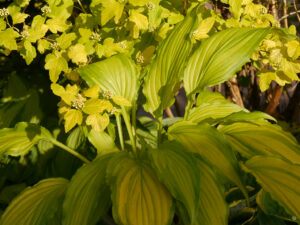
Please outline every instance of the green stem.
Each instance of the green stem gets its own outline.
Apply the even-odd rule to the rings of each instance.
[[[184,120],[187,120],[190,112],[190,108],[191,109],[193,104],[191,99],[189,99],[187,105],[185,109]]]
[[[82,11],[86,14],[87,13],[80,0],[77,0],[78,3]]]
[[[162,137],[162,117],[161,117],[157,119],[157,147],[160,145]]]
[[[136,145],[136,115],[137,111],[136,113],[137,106],[135,102],[132,107],[132,121],[133,133],[135,145]]]
[[[127,129],[131,143],[133,152],[136,152],[136,145],[134,140],[135,140],[133,135],[132,128],[130,121],[130,119],[123,105],[121,108],[122,115]]]
[[[122,129],[121,118],[119,114],[118,115],[114,115],[116,116],[116,120],[117,124],[119,137],[121,148],[123,151],[124,149],[124,142]]]
[[[50,139],[49,141],[55,145],[70,153],[71,154],[81,160],[85,163],[88,164],[90,161],[80,154],[74,150],[70,148],[62,143],[54,139]]]

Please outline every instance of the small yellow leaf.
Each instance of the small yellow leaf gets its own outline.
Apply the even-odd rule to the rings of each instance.
[[[210,37],[207,35],[209,31],[210,31],[213,26],[215,22],[215,19],[212,17],[208,17],[210,18],[207,18],[201,21],[197,29],[194,33],[193,35],[195,39],[199,40],[205,38]]]
[[[131,103],[125,98],[121,96],[113,96],[112,99],[114,103],[120,106],[126,106],[130,107],[131,105]]]
[[[113,106],[109,101],[100,99],[89,99],[84,105],[84,107],[82,109],[84,113],[88,114],[92,114],[103,113],[105,111],[111,112],[110,111],[112,110]]]
[[[70,131],[76,124],[81,125],[82,121],[82,113],[78,110],[72,109],[68,111],[64,114],[65,126],[65,131],[66,133]]]
[[[85,63],[87,62],[87,53],[85,49],[84,45],[80,44],[76,44],[76,45],[70,47],[68,52],[68,56],[72,61],[72,62],[76,64]]]
[[[300,49],[299,42],[295,40],[293,41],[291,41],[286,44],[288,56],[294,59],[296,59],[300,56],[297,54],[300,54]]]
[[[98,98],[99,94],[99,87],[98,85],[94,85],[94,86],[88,89],[83,92],[84,96],[92,98]]]
[[[88,116],[86,120],[86,124],[92,126],[93,129],[97,132],[101,132],[105,130],[105,129],[108,125],[110,120],[109,121],[109,117],[106,112],[105,114],[102,115],[98,114],[92,114]]]
[[[138,29],[140,29],[144,30],[148,29],[148,21],[147,17],[142,14],[141,14],[134,10],[131,10],[130,13],[129,21],[134,22]]]
[[[80,81],[80,77],[77,71],[73,71],[64,75],[68,78],[66,79],[68,79],[74,82],[76,82]]]
[[[72,101],[74,101],[76,99],[76,95],[77,95],[79,90],[77,86],[78,85],[73,85],[73,86],[69,84],[65,87],[67,88],[65,90],[64,87],[58,84],[54,83],[52,83],[51,86],[51,88],[54,94],[61,97],[61,98],[67,105],[71,105]]]

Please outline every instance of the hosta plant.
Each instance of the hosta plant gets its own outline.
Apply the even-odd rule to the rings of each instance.
[[[195,6],[182,21],[178,23],[165,40],[161,43],[149,65],[141,70],[129,56],[121,53],[95,63],[80,67],[77,71],[84,82],[71,81],[64,87],[53,78],[51,88],[54,94],[62,100],[58,104],[60,121],[64,123],[65,132],[71,132],[74,138],[87,139],[98,156],[92,158],[85,152],[81,153],[57,140],[56,135],[45,128],[32,123],[20,122],[13,128],[0,129],[0,155],[7,155],[11,157],[23,156],[32,150],[35,145],[47,144],[56,146],[82,160],[83,164],[69,180],[62,178],[47,178],[26,189],[12,201],[1,216],[0,225],[43,225],[47,224],[80,225],[93,225],[100,224],[112,215],[115,224],[130,225],[157,225],[178,224],[225,225],[235,214],[248,209],[253,215],[248,222],[258,221],[259,225],[266,221],[275,221],[274,223],[285,221],[300,223],[300,147],[291,134],[285,132],[277,125],[274,118],[261,112],[251,112],[228,101],[221,94],[210,92],[206,87],[217,85],[231,78],[246,63],[257,50],[262,40],[269,34],[279,31],[271,28],[230,28],[217,33],[195,45],[195,35],[200,22],[198,12],[202,7]],[[179,89],[182,82],[188,99],[184,117],[163,119],[163,111],[174,103],[174,95]],[[137,111],[142,105],[153,117],[137,117]],[[238,199],[229,196],[242,194]],[[277,207],[276,211],[270,205]],[[75,52],[81,47],[77,46]]]

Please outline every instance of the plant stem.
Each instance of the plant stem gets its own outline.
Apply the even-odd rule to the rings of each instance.
[[[135,102],[132,107],[132,115],[131,120],[132,118],[131,122],[132,120],[133,135],[135,144],[136,146],[136,115],[137,111],[136,113],[137,107],[136,102]]]
[[[189,98],[187,105],[185,109],[184,120],[187,120],[189,115],[190,109],[192,108],[193,102],[193,98],[191,98],[190,100]]]
[[[162,136],[162,117],[161,117],[157,119],[157,146],[158,148],[161,142]]]
[[[81,9],[84,13],[87,13],[82,4],[80,0],[77,0],[78,3]]]
[[[86,158],[74,150],[60,142],[54,139],[52,139],[48,140],[53,144],[59,147],[76,157],[81,160],[85,163],[88,164],[90,161]]]
[[[121,148],[123,151],[124,149],[124,142],[122,128],[120,115],[118,114],[119,115],[114,115],[116,116],[116,120],[117,124],[119,137]]]
[[[127,129],[131,143],[133,152],[136,152],[136,145],[134,140],[135,140],[133,135],[132,128],[129,117],[123,105],[121,108],[122,115]]]

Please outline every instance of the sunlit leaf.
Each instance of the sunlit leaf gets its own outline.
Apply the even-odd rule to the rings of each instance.
[[[173,104],[175,92],[179,89],[179,83],[183,74],[183,68],[187,58],[190,53],[192,46],[192,42],[190,36],[198,22],[196,15],[197,8],[187,15],[183,21],[176,25],[176,26],[167,39],[161,44],[156,57],[152,63],[145,79],[145,84],[143,90],[143,92],[146,97],[147,101],[144,105],[145,110],[151,113],[158,118],[162,116],[163,109],[168,107]]]
[[[65,113],[63,117],[65,121],[65,131],[66,133],[70,131],[72,128],[76,126],[76,124],[81,125],[83,119],[81,111],[75,109],[71,109]]]
[[[261,29],[249,28],[232,28],[217,33],[202,42],[199,48],[195,50],[195,51],[189,60],[185,70],[184,81],[184,86],[188,96],[192,94],[206,86],[212,86],[224,82],[234,75],[241,67],[244,64],[249,60],[252,54],[256,49],[261,41],[268,33],[270,29],[268,28]]]
[[[91,126],[96,132],[100,132],[104,131],[107,126],[108,126],[109,122],[110,122],[109,117],[107,113],[102,114],[104,115],[96,114],[92,114],[88,116],[86,120],[86,124]]]
[[[206,124],[196,125],[189,122],[180,122],[175,124],[168,129],[168,135],[171,140],[175,140],[179,142],[183,145],[190,151],[198,154],[217,169],[217,172],[225,177],[230,181],[238,185],[245,195],[247,196],[245,188],[242,182],[238,172],[238,162],[232,150],[226,141],[224,136],[221,134],[214,128]]]
[[[218,127],[218,130],[224,133],[227,139],[232,146],[234,150],[238,151],[245,157],[250,158],[256,155],[276,155],[284,158],[294,163],[300,164],[300,146],[292,135],[288,133],[283,131],[279,126],[275,125],[271,125],[270,123],[263,121],[256,121],[255,123],[243,122],[234,123],[230,125],[226,125]]]
[[[198,202],[200,191],[200,181],[199,170],[197,164],[197,162],[193,156],[185,150],[183,146],[176,142],[168,142],[158,148],[148,151],[153,167],[162,183],[168,188],[172,195],[185,210],[189,219],[188,219],[191,224],[196,220],[199,208],[199,200]]]
[[[101,217],[107,213],[111,204],[109,187],[106,183],[106,170],[108,163],[112,156],[110,153],[106,155],[101,157],[88,164],[81,167],[75,174],[72,178],[69,185],[67,190],[66,195],[63,206],[64,217],[63,222],[64,225],[95,225],[99,221]]]
[[[111,101],[100,99],[91,99],[87,101],[86,101],[83,108],[82,109],[84,113],[89,114],[103,113],[105,111],[110,112],[112,110],[113,106],[110,102]]]
[[[110,162],[107,172],[107,176],[112,186],[113,216],[115,221],[120,224],[127,225],[151,225],[155,224],[164,225],[170,224],[174,214],[174,211],[172,205],[172,198],[165,186],[161,184],[153,169],[149,166],[147,162],[140,162],[128,155],[128,153],[119,153]]]
[[[56,212],[60,211],[62,203],[68,183],[67,179],[59,178],[50,178],[41,181],[32,187],[25,189],[18,197],[13,200],[5,211],[1,218],[0,223],[2,225],[10,225],[14,224],[23,225],[43,225],[48,223],[52,219]]]
[[[23,122],[19,122],[14,128],[5,128],[0,130],[0,155],[5,154],[3,153],[13,156],[22,156],[27,154],[34,145],[38,143],[38,141],[44,138],[47,139],[51,138],[52,136],[50,132],[44,128],[37,125]]]
[[[300,184],[300,166],[292,164],[278,158],[273,157],[269,156],[256,156],[246,162],[244,168],[249,172],[254,175],[259,183],[266,191],[270,193],[272,198],[277,201],[283,206],[291,216],[294,216],[298,224],[300,221],[300,192],[299,188]]]
[[[112,152],[117,151],[118,149],[115,145],[113,138],[110,136],[105,132],[98,132],[92,129],[89,133],[88,135],[88,139],[97,150],[97,155],[99,156]]]
[[[123,54],[119,54],[102,61],[95,63],[89,65],[81,68],[78,71],[80,75],[87,83],[91,87],[97,84],[102,91],[111,91],[118,96],[122,96],[132,103],[136,100],[137,96],[137,90],[138,78],[137,71],[134,64],[132,60]]]

